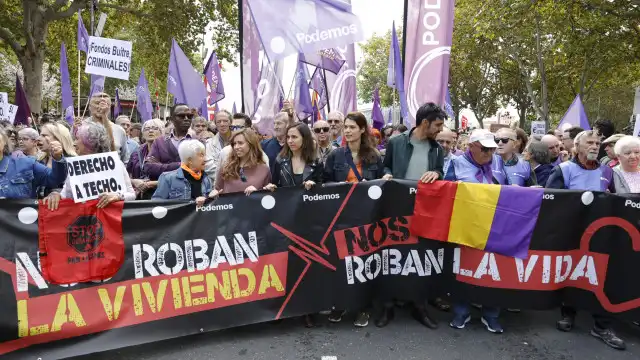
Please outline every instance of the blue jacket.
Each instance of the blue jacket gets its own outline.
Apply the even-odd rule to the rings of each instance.
[[[592,170],[585,169],[579,162],[576,157],[570,161],[564,162],[554,168],[547,181],[546,186],[548,188],[573,190],[594,191],[599,191],[603,192],[609,190],[612,194],[616,191],[613,179],[613,170],[609,167],[605,165],[601,165],[597,168]]]
[[[262,149],[269,159],[269,165],[271,172],[272,179],[276,179],[278,175],[275,171],[275,167],[276,159],[278,155],[282,150],[283,146],[281,146],[276,137],[272,137],[271,139],[263,140],[261,144]]]
[[[63,158],[59,161],[52,160],[52,170],[39,163],[32,157],[16,157],[9,155],[5,155],[0,162],[0,198],[15,199],[21,199],[36,198],[36,189],[40,186],[44,186],[50,188],[55,188],[65,181],[67,174],[66,160]]]
[[[549,164],[543,164],[545,165],[540,165],[536,168],[534,170],[536,177],[536,178],[538,185],[545,187],[548,179],[553,170],[553,165]]]
[[[164,199],[167,200],[179,199],[184,200],[191,200],[191,185],[185,177],[182,168],[171,171],[162,173],[158,181],[158,185],[156,190],[152,197],[152,200]],[[202,196],[207,197],[212,189],[210,178],[203,173],[202,182]]]
[[[347,162],[346,151],[346,147],[342,147],[334,150],[328,156],[324,167],[323,180],[324,183],[333,182],[345,182],[351,169]],[[377,162],[369,164],[363,161],[361,162],[362,166],[362,178],[369,181],[382,178],[384,175],[384,168],[381,157],[377,155]]]

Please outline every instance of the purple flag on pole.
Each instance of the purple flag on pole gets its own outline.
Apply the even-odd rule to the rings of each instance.
[[[218,61],[217,56],[215,51],[213,51],[205,67],[204,72],[208,84],[211,90],[211,94],[209,100],[209,104],[213,104],[218,101],[224,99],[225,95],[224,87],[222,81],[220,70],[220,65]]]
[[[67,60],[65,43],[64,42],[61,44],[60,55],[60,73],[61,89],[62,107],[64,111],[64,118],[68,123],[73,124],[74,118],[74,106],[69,73]]]
[[[16,83],[15,100],[15,104],[18,108],[14,121],[14,125],[18,125],[20,124],[29,126],[28,118],[31,117],[31,113],[30,108],[26,94],[24,90],[17,74],[16,75]]]
[[[298,60],[298,64],[295,76],[294,108],[297,115],[300,120],[307,118],[313,114],[313,109],[308,82],[309,81],[309,77],[306,63],[302,62],[299,56]]]
[[[312,76],[309,86],[311,89],[318,93],[318,103],[317,105],[319,109],[323,109],[328,103],[326,87],[322,69],[318,67],[315,70]]]
[[[455,114],[452,105],[451,97],[449,89],[447,88],[445,101],[444,108],[445,111],[449,117],[451,119],[455,121]]]
[[[97,75],[93,75],[92,73],[90,83],[91,81],[89,96],[90,99],[93,95],[94,94],[99,93],[104,91],[104,87],[105,77],[103,76]]]
[[[404,84],[407,99],[409,115],[407,126],[415,124],[415,115],[419,107],[426,102],[433,102],[440,105],[444,104],[449,75],[449,67],[454,17],[454,1],[452,0],[430,3],[419,0],[408,0],[405,40],[406,47],[405,56],[405,72],[408,76],[409,81]]]
[[[152,105],[146,77],[145,76],[144,68],[142,68],[138,83],[136,87],[137,107],[138,112],[143,122],[152,119],[153,109],[153,105]]]
[[[388,112],[387,123],[388,124],[392,124],[393,122],[393,109],[394,108],[390,107]]]
[[[402,62],[400,52],[401,52],[394,21],[393,21],[391,44],[390,48],[387,81],[387,85],[398,90],[400,102],[400,107],[401,115],[404,119],[408,119],[408,107],[404,84],[404,72],[402,66]]]
[[[209,119],[208,110],[208,104],[206,100],[203,100],[199,111],[198,112],[200,115],[201,116],[207,120]]]
[[[580,95],[577,95],[560,122],[557,129],[564,130],[566,128],[578,126],[586,130],[591,130],[591,129]]]
[[[88,53],[89,35],[84,25],[81,15],[81,11],[79,9],[78,14],[77,37],[77,49],[86,53]]]
[[[331,48],[332,49],[325,49],[315,52],[307,54],[303,54],[301,61],[314,66],[318,68],[327,70],[335,74],[339,72],[345,62],[345,60],[341,57],[339,52],[335,49]]]
[[[379,89],[376,87],[373,94],[373,105],[371,119],[372,117],[373,128],[380,130],[384,125],[384,117],[380,106],[380,102]]]
[[[115,93],[115,97],[113,114],[114,118],[117,118],[120,114],[122,111],[121,104],[119,96],[119,92],[118,88],[116,88]]]
[[[196,109],[200,107],[207,96],[207,92],[204,86],[200,72],[196,71],[185,54],[174,39],[172,39],[172,46],[168,71],[168,75],[167,92],[173,94],[176,102],[186,104],[190,107]]]
[[[295,53],[311,53],[330,48],[347,45],[364,40],[364,33],[359,18],[352,13],[351,6],[343,1],[339,0],[248,0],[249,7],[257,28],[260,39],[270,60],[274,61]]]
[[[333,111],[339,111],[344,114],[357,110],[356,75],[355,52],[353,43],[344,48],[337,48],[341,55],[346,62],[337,75],[330,73],[325,74],[330,108]]]

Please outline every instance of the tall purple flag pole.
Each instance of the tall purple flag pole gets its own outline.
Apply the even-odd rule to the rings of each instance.
[[[87,53],[88,51],[89,35],[84,25],[81,15],[81,10],[78,10],[77,39],[78,61],[78,69],[81,69],[81,51]],[[81,72],[82,71],[78,70],[78,86],[77,90],[78,102],[78,116],[80,116],[80,112],[81,104],[80,106],[81,96]]]
[[[313,90],[318,93],[318,103],[317,105],[319,109],[323,109],[324,107],[328,105],[328,101],[326,85],[325,70],[317,67],[314,72],[309,83],[309,87]]]
[[[74,108],[70,79],[67,60],[65,43],[64,42],[61,44],[60,55],[60,73],[62,106],[64,113],[64,118],[68,123],[73,124],[74,118]]]
[[[376,87],[373,94],[373,105],[371,119],[372,117],[373,128],[380,130],[384,127],[384,117],[380,106],[380,102],[379,89]]]
[[[172,39],[172,46],[168,70],[167,91],[173,94],[176,102],[186,104],[192,108],[198,109],[202,104],[202,101],[206,99],[207,93],[201,78],[200,72],[196,71],[185,54],[174,39]]]
[[[301,61],[302,53],[298,60],[297,71],[296,69],[295,80],[294,106],[297,117],[301,120],[308,118],[309,116],[313,114],[313,109],[308,82],[309,81],[309,77],[307,69],[307,64]]]
[[[217,56],[215,51],[213,51],[209,58],[206,65],[204,69],[204,74],[207,80],[207,82],[211,90],[211,94],[209,100],[209,104],[212,104],[225,98],[225,93],[220,70],[220,65],[218,61]]]
[[[449,65],[451,49],[454,17],[454,0],[444,0],[432,3],[419,0],[407,0],[406,32],[404,34],[406,48],[404,61],[405,71],[409,81],[404,83],[407,99],[409,115],[408,120],[412,126],[415,122],[415,115],[419,107],[426,102],[433,102],[440,105],[444,104],[449,75]],[[430,19],[440,19],[434,22],[426,21]]]
[[[145,75],[144,68],[142,68],[138,83],[136,87],[136,91],[137,109],[139,113],[143,123],[152,118],[153,111],[153,107],[148,87],[148,83]]]
[[[562,119],[557,128],[561,130],[565,130],[565,128],[578,126],[586,130],[591,130],[591,129],[580,95],[577,95],[565,114]]]
[[[29,126],[28,118],[31,117],[31,112],[27,97],[19,78],[17,74],[16,75],[15,105],[18,107],[15,119],[14,120],[14,124],[18,125],[20,124]]]
[[[402,60],[400,54],[400,47],[395,26],[395,22],[393,22],[392,29],[392,34],[389,57],[387,80],[387,85],[394,89],[394,100],[395,98],[395,90],[398,91],[400,102],[400,109],[401,115],[404,119],[408,119],[408,108],[406,94],[404,88],[404,72],[402,66]]]

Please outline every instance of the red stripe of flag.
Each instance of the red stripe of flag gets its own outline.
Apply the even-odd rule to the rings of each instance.
[[[418,183],[418,191],[415,199],[414,212],[411,223],[410,230],[412,235],[424,238],[446,242],[448,241],[450,222],[452,216],[457,187],[457,183],[445,181],[438,181],[432,184]]]

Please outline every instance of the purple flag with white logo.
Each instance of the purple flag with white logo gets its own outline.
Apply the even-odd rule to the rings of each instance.
[[[306,63],[331,72],[337,75],[340,70],[345,62],[345,60],[341,57],[339,52],[335,49],[331,48],[332,49],[325,49],[315,52],[307,54],[303,54],[300,60]]]
[[[119,92],[118,88],[116,88],[115,93],[115,97],[113,114],[114,118],[117,118],[120,114],[122,111],[121,103],[120,100],[119,96]]]
[[[313,114],[313,109],[308,82],[309,78],[307,67],[307,64],[301,61],[299,56],[297,68],[295,75],[294,107],[297,117],[301,120],[308,118],[309,116]]]
[[[344,114],[357,110],[356,70],[354,45],[352,44],[342,48],[338,48],[342,58],[346,60],[345,64],[337,75],[330,73],[325,73],[330,110],[334,111],[338,111]]]
[[[364,33],[359,18],[352,13],[351,5],[340,0],[247,0],[249,7],[257,28],[259,37],[270,60],[274,61],[295,53],[311,53],[330,48],[344,46],[364,40]]]
[[[577,95],[573,102],[564,115],[562,119],[557,128],[563,131],[568,128],[578,126],[586,130],[591,130],[591,129],[580,95]]]
[[[250,112],[253,123],[261,134],[268,134],[272,133],[275,116],[282,108],[282,102],[284,98],[284,94],[281,83],[283,68],[283,61],[276,61],[272,63],[264,56],[260,72],[261,76],[258,88],[256,92],[256,97],[254,101],[256,107]]]
[[[380,130],[384,125],[384,117],[380,106],[380,102],[379,89],[376,87],[373,94],[373,104],[372,113],[371,117],[374,128]]]
[[[142,68],[138,83],[136,87],[137,109],[143,122],[152,119],[153,109],[153,104],[152,106],[147,80],[145,76],[144,68]]]
[[[14,121],[14,125],[30,125],[28,119],[31,115],[30,107],[28,101],[26,94],[24,90],[17,74],[16,75],[15,105],[18,107]]]
[[[104,76],[96,75],[91,74],[90,81],[90,88],[89,97],[90,99],[93,95],[104,91],[104,86],[105,78]]]
[[[207,92],[203,83],[200,72],[196,71],[176,41],[172,38],[172,46],[168,71],[167,91],[174,95],[175,102],[187,104],[190,108],[198,109],[207,96]]]
[[[213,104],[220,100],[224,99],[225,95],[224,87],[222,81],[220,70],[220,65],[218,61],[217,56],[215,51],[213,51],[205,67],[204,72],[208,84],[211,90],[209,100],[209,104]]]
[[[322,69],[320,68],[316,68],[312,76],[309,86],[311,89],[318,93],[318,109],[322,109],[326,106],[328,101],[327,97],[326,84]]]
[[[78,12],[77,39],[77,49],[86,53],[88,53],[89,35],[85,27],[82,19],[80,9]]]
[[[387,85],[398,90],[400,102],[400,108],[401,116],[406,119],[408,118],[408,108],[405,90],[404,89],[404,73],[400,53],[401,52],[396,30],[395,26],[395,22],[393,22],[391,43],[389,57],[387,80]]]
[[[450,89],[447,89],[446,94],[444,109],[447,114],[449,118],[455,121],[455,114],[452,105],[451,96],[449,90]]]
[[[440,105],[444,104],[449,75],[449,67],[454,17],[454,0],[446,0],[435,2],[426,2],[422,0],[408,0],[405,39],[406,48],[405,53],[405,73],[408,77],[408,81],[404,84],[407,99],[409,115],[407,124],[410,128],[415,122],[415,116],[419,107],[426,102],[433,102]]]
[[[60,73],[62,106],[64,113],[64,118],[68,123],[73,124],[74,120],[74,106],[69,73],[66,52],[66,47],[64,41],[61,45],[60,54]]]

